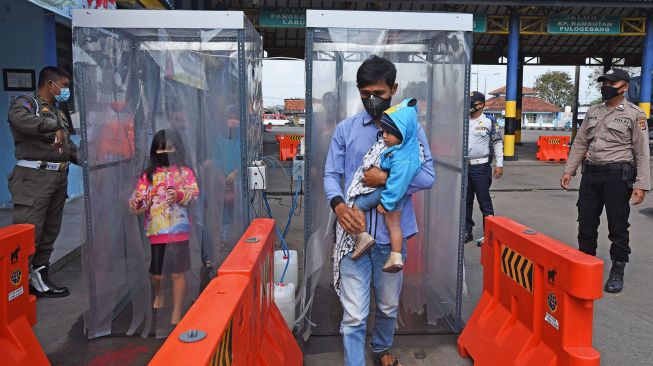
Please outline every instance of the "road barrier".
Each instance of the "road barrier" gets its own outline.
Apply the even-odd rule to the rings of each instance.
[[[483,267],[483,293],[475,310],[458,340],[458,350],[461,356],[473,358],[475,365],[600,365],[600,353],[592,347],[593,301],[602,297],[602,280],[603,262],[544,235],[535,232],[507,218],[490,216],[486,218],[485,241],[481,250],[481,263]]]
[[[276,139],[279,143],[279,153],[281,161],[293,160],[297,153],[299,145],[300,146],[303,136],[299,135],[277,135]]]
[[[0,365],[33,366],[50,365],[48,360],[32,330],[32,326],[36,324],[36,297],[29,294],[29,281],[28,258],[35,253],[35,242],[34,225],[21,224],[0,228],[0,293],[2,297],[0,301]]]
[[[537,142],[538,150],[536,156],[538,160],[545,161],[566,161],[568,157],[570,145],[570,136],[540,136]]]
[[[273,300],[273,279],[274,219],[255,219],[218,270],[218,276],[212,280],[178,325],[152,360],[149,365],[234,365],[238,366],[257,365],[302,365],[303,355]]]

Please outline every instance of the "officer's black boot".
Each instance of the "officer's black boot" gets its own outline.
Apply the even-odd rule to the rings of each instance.
[[[625,262],[613,261],[609,277],[605,285],[605,291],[611,293],[618,293],[622,291],[623,287],[623,281],[624,271],[626,263]]]
[[[55,285],[50,281],[48,271],[48,266],[44,265],[35,268],[33,267],[30,273],[30,293],[38,297],[51,297],[49,298],[65,297],[69,295],[69,291],[67,287],[59,287]]]
[[[472,241],[473,240],[473,236],[472,232],[467,232],[465,235],[464,242],[467,243]]]

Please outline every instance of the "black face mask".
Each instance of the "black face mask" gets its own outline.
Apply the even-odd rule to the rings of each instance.
[[[618,91],[620,89],[610,86],[606,85],[602,85],[604,86],[601,86],[601,91],[602,99],[606,101],[623,94]]]
[[[177,152],[163,152],[161,153],[156,153],[158,159],[161,164],[165,166],[170,166],[171,161],[173,164],[178,162],[177,156]]]
[[[381,118],[384,111],[391,107],[391,98],[385,99],[371,94],[371,96],[362,100],[365,109],[370,115],[373,119],[377,120]]]
[[[480,110],[484,108],[483,107],[482,105],[477,105],[473,102],[471,103],[470,104],[470,115],[475,113]]]

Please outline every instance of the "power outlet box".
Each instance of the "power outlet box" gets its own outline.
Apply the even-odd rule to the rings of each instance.
[[[304,164],[304,160],[302,155],[297,155],[293,161],[293,163],[291,169],[292,177],[293,181],[305,180]]]
[[[252,166],[248,167],[249,183],[249,190],[263,190],[267,189],[267,185],[266,166],[260,161],[252,161]]]

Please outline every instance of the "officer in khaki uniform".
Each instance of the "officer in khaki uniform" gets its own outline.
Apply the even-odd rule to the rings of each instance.
[[[36,252],[31,259],[30,280],[30,293],[40,297],[63,297],[69,294],[68,288],[55,286],[49,279],[48,271],[50,256],[61,226],[63,210],[67,196],[67,183],[68,167],[70,162],[77,164],[77,147],[70,139],[70,134],[73,130],[66,114],[59,106],[69,98],[70,75],[63,70],[55,67],[46,67],[40,72],[37,94],[18,97],[10,107],[8,118],[15,145],[16,166],[10,175],[8,181],[13,203],[13,220],[14,224],[27,223],[35,225]]]
[[[630,77],[626,71],[619,69],[613,69],[597,79],[602,83],[601,92],[604,103],[591,106],[574,142],[561,181],[561,186],[566,190],[572,177],[576,172],[578,166],[583,163],[578,203],[578,220],[579,224],[578,241],[580,250],[591,255],[596,254],[600,216],[605,205],[611,244],[610,255],[613,263],[605,288],[606,292],[617,293],[623,289],[623,278],[625,266],[631,252],[629,245],[628,221],[630,210],[629,201],[633,204],[640,204],[650,187],[649,144],[647,123],[644,111],[624,98],[624,94],[628,89]]]

